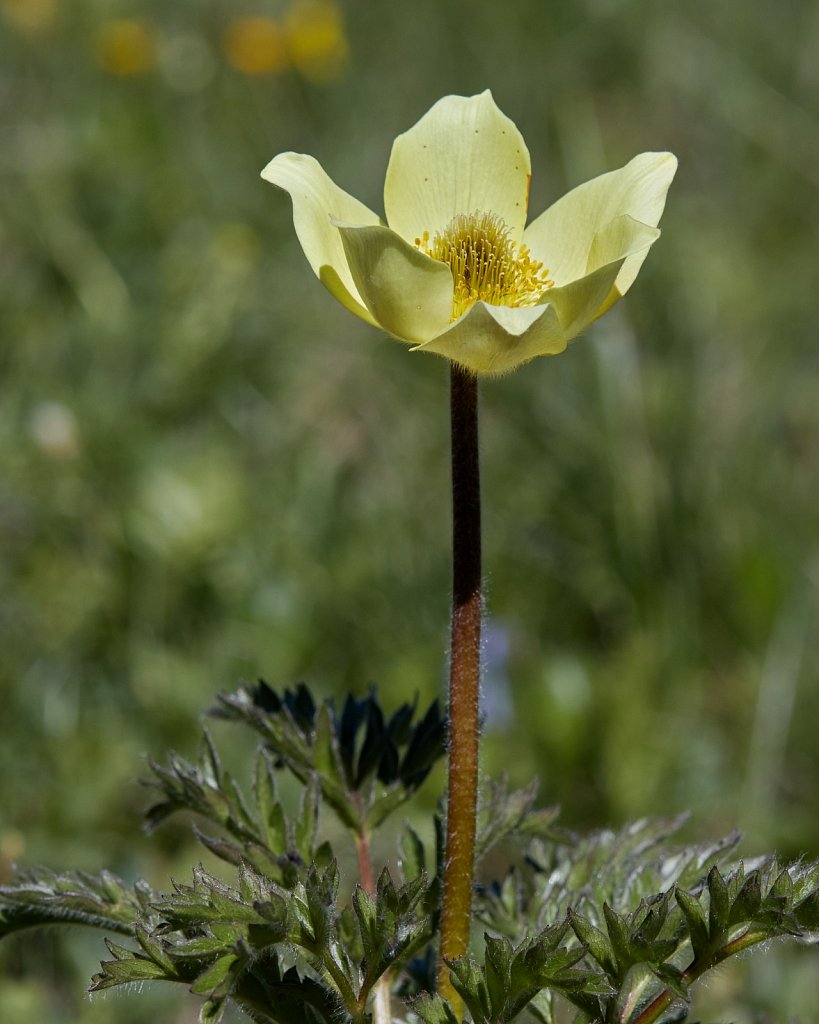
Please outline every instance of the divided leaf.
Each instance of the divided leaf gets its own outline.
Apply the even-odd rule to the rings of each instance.
[[[412,795],[444,752],[445,725],[436,700],[414,725],[416,704],[404,704],[387,720],[373,692],[363,699],[347,696],[340,715],[336,714],[332,700],[317,704],[303,683],[280,696],[262,680],[255,687],[241,687],[235,694],[221,695],[212,715],[251,726],[263,739],[277,766],[288,768],[304,785],[317,778],[323,797],[345,826],[355,832],[373,829]]]

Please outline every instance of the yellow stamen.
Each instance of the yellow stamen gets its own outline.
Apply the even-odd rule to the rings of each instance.
[[[452,320],[456,320],[479,299],[493,305],[530,306],[537,304],[545,290],[554,285],[542,263],[532,259],[526,246],[517,244],[510,239],[508,226],[495,213],[476,213],[469,215],[457,215],[431,242],[428,230],[414,244],[428,255],[449,265],[453,276],[454,286]]]

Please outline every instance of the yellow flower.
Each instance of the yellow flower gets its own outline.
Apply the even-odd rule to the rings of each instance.
[[[55,24],[57,17],[57,0],[0,0],[0,5],[9,21],[17,28],[22,31],[34,34],[47,31]]]
[[[275,156],[261,176],[291,195],[296,233],[308,260],[322,283],[348,310],[418,350],[439,354],[478,374],[502,374],[537,356],[563,352],[569,341],[616,302],[632,285],[652,243],[659,237],[658,224],[678,161],[671,153],[643,153],[618,170],[600,176],[570,191],[525,228],[530,175],[530,156],[518,128],[499,110],[488,90],[475,97],[448,96],[438,101],[420,121],[394,141],[384,188],[386,221],[334,184],[314,158],[290,152]]]
[[[336,4],[325,0],[296,0],[286,15],[285,23],[288,35],[291,58],[294,66],[305,78],[318,84],[328,83],[341,77],[346,68],[348,57],[348,46],[340,10]]]
[[[248,75],[264,75],[275,74],[284,70],[288,63],[287,47],[284,33],[278,23],[267,17],[242,17],[233,22],[226,31],[224,38],[224,47],[229,63],[236,69]]]
[[[143,22],[131,19],[116,19],[107,22],[99,31],[96,38],[97,57],[104,70],[111,74],[124,77],[136,76],[148,73],[155,66],[157,53],[157,42],[154,30]]]

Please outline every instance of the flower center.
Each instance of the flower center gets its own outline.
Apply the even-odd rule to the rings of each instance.
[[[458,215],[430,241],[429,232],[425,231],[422,237],[415,239],[415,245],[429,256],[450,266],[454,283],[452,321],[456,320],[479,299],[493,305],[528,306],[536,305],[545,290],[554,285],[542,263],[532,259],[527,246],[514,243],[509,236],[509,229],[503,220],[495,214],[477,212],[469,215]]]

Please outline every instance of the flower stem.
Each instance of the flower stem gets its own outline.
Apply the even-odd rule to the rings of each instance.
[[[482,607],[481,584],[481,514],[478,440],[478,377],[453,364],[451,368],[451,425],[453,513],[453,584],[448,721],[448,766],[447,819],[438,984],[439,993],[449,999],[460,1017],[464,1006],[451,983],[446,961],[463,956],[467,951],[470,928],[475,847],[478,771],[480,646]]]
[[[391,987],[389,973],[385,972],[376,982],[373,988],[372,1009],[372,1024],[392,1024]],[[356,841],[356,846],[361,883],[366,892],[372,895],[376,890],[369,845],[369,835],[366,829],[366,825],[362,821]]]

